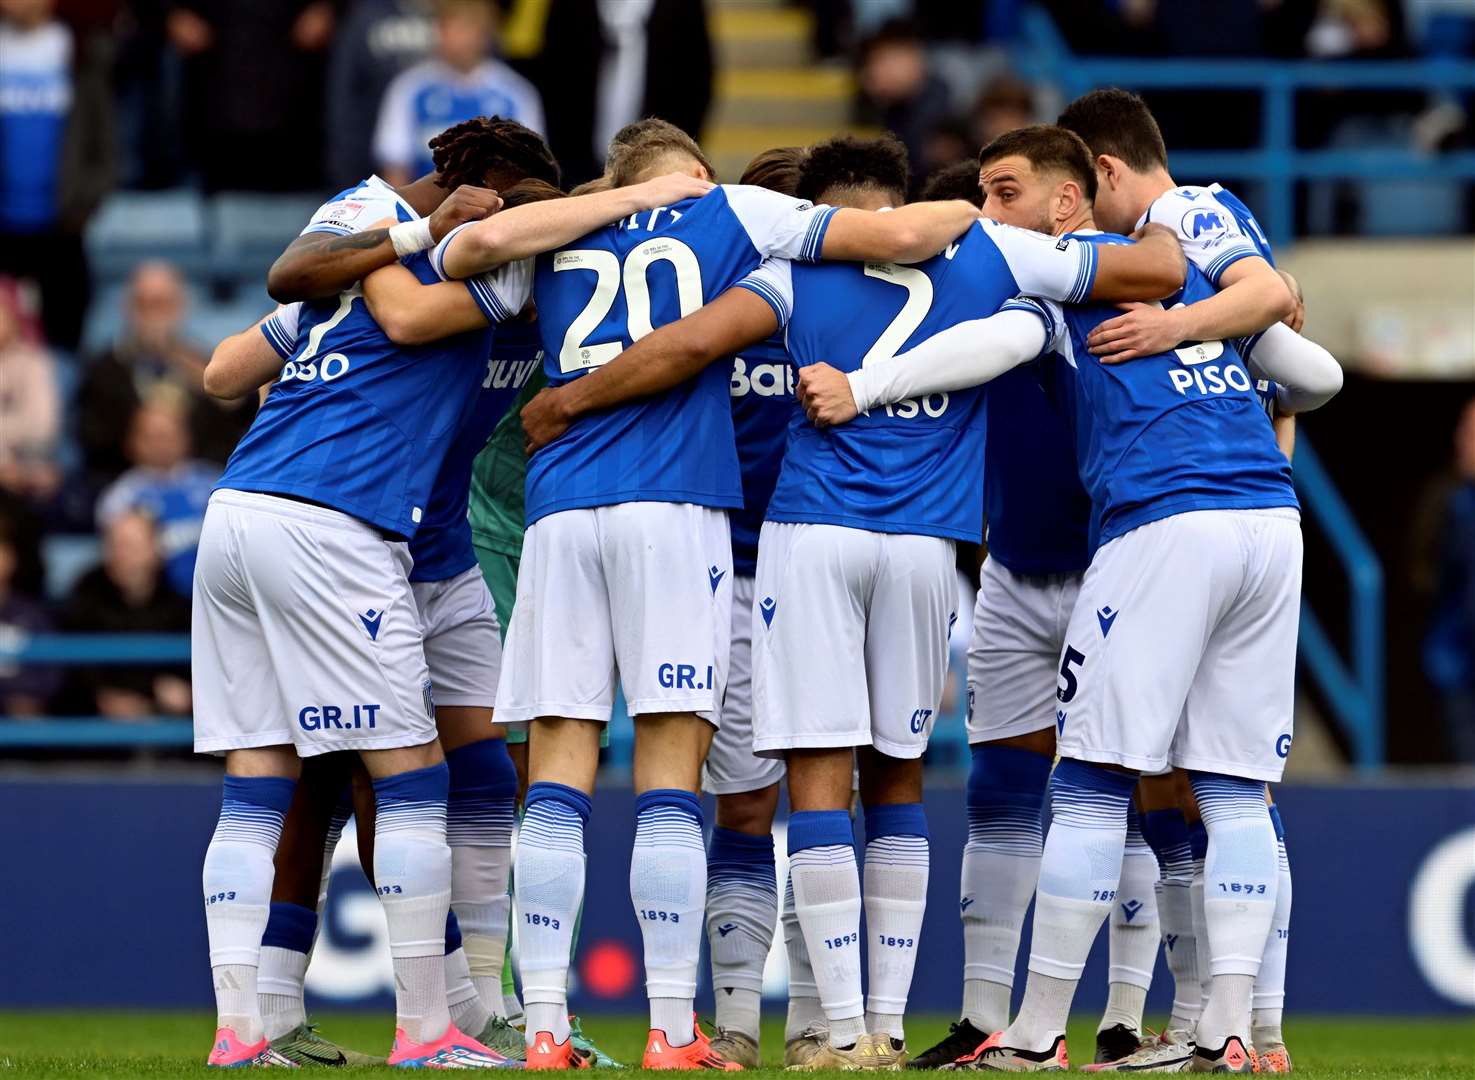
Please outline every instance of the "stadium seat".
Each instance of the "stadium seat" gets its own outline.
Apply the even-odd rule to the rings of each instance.
[[[215,195],[208,206],[210,266],[214,282],[228,292],[243,283],[259,284],[277,255],[300,232],[320,203],[320,197],[309,193],[276,195],[233,192]]]
[[[52,534],[43,539],[43,555],[46,577],[45,587],[48,598],[59,602],[65,598],[77,580],[99,562],[101,557],[101,542],[96,535],[68,534]]]
[[[205,219],[202,201],[197,193],[185,188],[159,192],[116,192],[107,198],[87,228],[86,242],[94,276],[100,285],[123,280],[138,263],[150,259],[162,259],[175,264],[188,276],[192,277],[206,270]]]

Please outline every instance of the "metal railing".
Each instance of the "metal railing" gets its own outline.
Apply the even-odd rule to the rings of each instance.
[[[1289,243],[1295,235],[1295,183],[1302,180],[1422,180],[1475,181],[1475,152],[1426,153],[1413,149],[1297,149],[1295,95],[1307,90],[1417,90],[1454,93],[1475,91],[1475,64],[1446,58],[1421,61],[1306,61],[1109,59],[1077,56],[1068,49],[1048,14],[1032,7],[1023,14],[1021,42],[1011,56],[1013,68],[1025,78],[1051,81],[1072,98],[1096,88],[1259,91],[1261,148],[1170,152],[1171,167],[1179,180],[1247,179],[1263,184],[1258,216],[1273,243]]]

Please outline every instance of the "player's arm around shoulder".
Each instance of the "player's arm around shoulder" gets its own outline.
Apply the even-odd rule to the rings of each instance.
[[[362,285],[364,298],[372,317],[390,340],[399,345],[411,346],[423,344],[456,334],[486,327],[489,321],[466,283],[451,281],[423,284],[405,267],[396,263],[375,271],[365,278]]]
[[[911,204],[884,212],[842,208],[833,213],[826,228],[820,255],[827,260],[857,260],[908,263],[923,261],[939,253],[980,219],[977,208],[962,199]]]
[[[203,389],[212,397],[226,401],[237,400],[271,383],[295,350],[297,305],[288,305],[270,314],[248,328],[221,341],[215,348],[203,374]]]

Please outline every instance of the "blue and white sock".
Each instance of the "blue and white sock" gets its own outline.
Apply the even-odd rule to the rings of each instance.
[[[1179,808],[1150,811],[1142,817],[1143,835],[1157,857],[1160,873],[1157,895],[1161,933],[1166,963],[1174,979],[1174,997],[1167,1031],[1191,1037],[1202,1010],[1202,990],[1198,970],[1197,942],[1192,902],[1194,858],[1187,822]]]
[[[257,992],[257,975],[263,934],[268,921],[274,871],[273,858],[295,787],[295,780],[272,777],[225,777],[220,815],[205,857],[202,880],[213,982],[217,1004],[218,1026],[232,1029],[243,1043],[256,1043],[264,1033]]]
[[[832,1045],[843,1048],[854,1045],[865,1032],[860,960],[861,889],[850,816],[845,810],[796,812],[791,814],[787,834],[790,876],[793,887],[796,913],[805,939],[822,1008],[826,1016]]]
[[[1208,840],[1207,831],[1201,819],[1187,823],[1193,860],[1193,875],[1190,893],[1197,969],[1200,983],[1200,1007],[1207,1003],[1212,980],[1209,944],[1205,918],[1205,871]]]
[[[1137,776],[1065,758],[1055,768],[1050,787],[1052,818],[1042,857],[1029,962],[1029,976],[1020,1012],[1003,1036],[1003,1045],[1034,1051],[1047,1051],[1064,1031],[1073,996],[1094,939],[1115,902],[1125,841],[1127,811]]]
[[[584,830],[593,806],[588,795],[574,788],[556,783],[538,782],[528,787],[515,862],[514,910],[519,930],[519,956],[528,1045],[539,1032],[549,1032],[556,1042],[565,1042],[569,1035],[567,999],[570,956],[575,925],[583,899],[585,884]]]
[[[462,933],[456,913],[453,907],[447,914],[445,933],[445,957],[444,961],[448,1008],[452,1021],[460,1031],[475,1038],[485,1029],[493,1014],[483,1000],[472,979]]]
[[[702,810],[698,796],[682,789],[655,789],[636,798],[636,825],[630,872],[630,895],[642,934],[651,1029],[662,1031],[671,1047],[687,1046],[694,1038],[694,1007],[707,885],[707,859],[702,833]]]
[[[511,898],[508,886],[511,869],[511,842],[515,819],[517,776],[504,739],[486,739],[461,747],[446,754],[450,775],[447,827],[447,838],[452,854],[452,906],[461,928],[471,978],[486,1005],[496,1016],[504,1013],[501,978],[508,933]]]
[[[451,889],[451,854],[446,842],[446,813],[449,773],[446,764],[442,763],[375,780],[376,818],[373,878],[385,913],[396,988],[396,1025],[412,1043],[426,1043],[440,1038],[450,1025],[445,976],[445,932]]]
[[[785,1042],[797,1038],[812,1030],[826,1028],[826,1018],[820,1002],[808,951],[795,908],[792,875],[787,874],[782,921],[788,970],[788,999],[785,1028]]]
[[[1160,942],[1160,927],[1156,891],[1159,874],[1157,859],[1145,839],[1136,809],[1129,804],[1126,839],[1120,881],[1109,924],[1109,997],[1098,1031],[1120,1024],[1140,1034],[1147,993],[1150,988]]]
[[[773,835],[756,836],[717,826],[713,827],[707,858],[706,924],[711,961],[717,1027],[758,1038],[764,965],[771,947],[778,917],[778,902]]]
[[[1270,805],[1269,812],[1277,838],[1279,875],[1274,917],[1253,992],[1252,1039],[1256,1046],[1269,1046],[1284,1042],[1281,1029],[1292,896],[1292,883],[1282,819],[1277,805]]]
[[[868,942],[868,990],[865,1021],[867,1031],[905,1041],[903,1018],[914,972],[925,911],[930,862],[929,832],[922,803],[872,805],[865,810],[866,844],[863,877],[863,896]]]
[[[1211,952],[1212,988],[1198,1027],[1198,1045],[1218,1049],[1231,1034],[1248,1039],[1251,1026],[1252,992],[1274,916],[1279,880],[1278,853],[1274,828],[1266,805],[1263,782],[1218,774],[1195,772],[1189,775],[1208,836],[1204,907]]]
[[[330,884],[333,861],[337,846],[347,823],[353,816],[352,785],[347,785],[344,790],[330,817],[329,827],[325,839],[320,884],[316,909],[318,913],[324,911]]]
[[[272,902],[263,936],[257,984],[260,1007],[267,1039],[275,1039],[306,1023],[304,992],[305,975],[318,924],[316,912],[296,904],[285,902]]]
[[[974,745],[967,791],[968,840],[963,852],[960,905],[965,949],[962,1017],[987,1034],[1002,1029],[1008,1025],[1015,968],[1024,918],[1038,882],[1043,839],[1042,811],[1051,768],[1051,758],[1030,751],[992,744]]]

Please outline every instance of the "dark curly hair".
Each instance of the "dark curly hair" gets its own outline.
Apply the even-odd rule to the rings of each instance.
[[[1058,124],[1080,136],[1086,143],[1092,156],[1109,155],[1120,159],[1130,168],[1138,172],[1147,172],[1157,167],[1167,167],[1167,151],[1159,126],[1149,107],[1139,95],[1120,88],[1106,88],[1088,93],[1070,103],[1060,115]]]
[[[429,144],[439,186],[451,191],[461,185],[508,187],[523,179],[537,179],[556,187],[560,186],[560,167],[542,136],[516,121],[495,116],[474,118],[457,124],[431,139]]]
[[[980,208],[983,202],[982,193],[979,183],[979,166],[971,160],[964,160],[939,169],[926,179],[920,194],[921,201],[965,200]]]
[[[852,136],[840,136],[815,144],[810,148],[802,169],[796,197],[817,202],[820,195],[833,188],[877,188],[893,194],[901,201],[905,199],[909,181],[908,155],[904,144],[893,135],[887,134],[873,139],[863,139]]]

